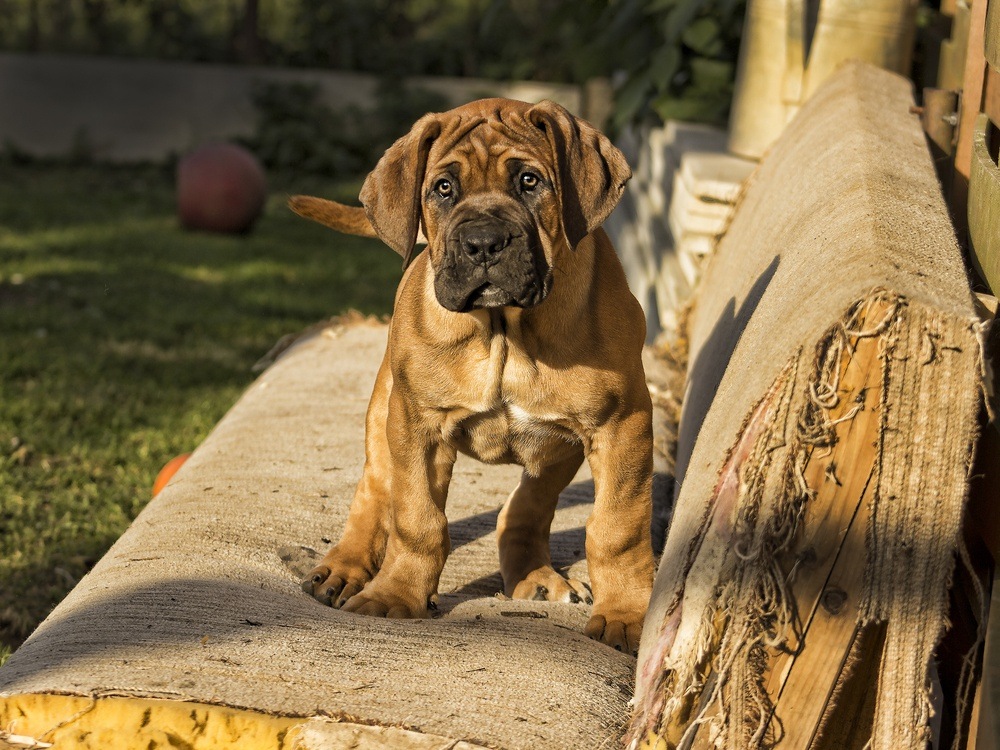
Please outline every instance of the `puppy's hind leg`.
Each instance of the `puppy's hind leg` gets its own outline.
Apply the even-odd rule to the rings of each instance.
[[[365,462],[361,479],[357,487],[340,540],[308,575],[302,583],[303,590],[323,603],[339,608],[350,598],[362,590],[380,569],[385,555],[390,519],[390,473],[391,459],[386,432],[389,394],[392,386],[388,349],[379,371],[366,416]]]
[[[550,530],[560,492],[568,485],[583,462],[584,457],[582,449],[544,468],[537,477],[524,472],[519,484],[507,500],[498,518],[498,541],[501,571],[506,595],[516,599],[574,602],[592,602],[591,595],[586,585],[578,581],[566,579],[552,568],[549,545]]]

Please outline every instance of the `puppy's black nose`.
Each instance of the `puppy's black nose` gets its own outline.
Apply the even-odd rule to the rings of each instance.
[[[460,241],[462,250],[474,263],[487,267],[497,262],[504,249],[510,244],[511,235],[504,227],[492,224],[480,224],[464,228],[460,234]]]

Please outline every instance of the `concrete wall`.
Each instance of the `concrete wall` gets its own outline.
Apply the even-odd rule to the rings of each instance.
[[[286,82],[304,81],[319,85],[321,98],[335,109],[349,104],[371,105],[378,80],[373,76],[312,69],[289,69],[77,56],[29,55],[0,53],[0,145],[8,142],[36,156],[66,156],[81,139],[97,159],[112,161],[157,161],[207,141],[251,134],[256,120],[250,96],[255,81]],[[484,96],[500,96],[531,101],[549,98],[598,123],[606,113],[607,97],[598,87],[589,87],[590,97],[579,86],[525,82],[505,83],[475,79],[413,78],[412,84],[443,93],[454,105]]]

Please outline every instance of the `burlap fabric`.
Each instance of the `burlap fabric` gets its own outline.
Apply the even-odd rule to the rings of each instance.
[[[391,621],[346,614],[321,605],[301,591],[299,582],[313,555],[337,539],[363,463],[363,416],[386,341],[385,325],[364,323],[328,328],[296,344],[260,377],[120,540],[0,670],[0,700],[29,692],[166,698],[253,709],[273,715],[332,717],[358,723],[394,727],[500,748],[596,748],[620,738],[632,687],[634,660],[581,635],[590,608],[580,605],[506,601],[495,597],[502,588],[495,545],[497,511],[519,479],[518,467],[489,467],[460,458],[447,506],[453,550],[441,579],[440,618],[426,621]],[[592,488],[585,468],[561,499],[552,534],[553,562],[585,580],[584,524],[592,502]]]
[[[870,747],[874,750],[923,749],[928,738],[932,652],[947,623],[947,593],[956,552],[980,396],[979,332],[963,265],[913,105],[909,80],[854,62],[839,71],[801,110],[750,181],[731,225],[703,281],[690,323],[690,363],[679,438],[677,502],[642,639],[632,740],[636,745],[672,723],[689,737],[703,730],[719,748],[765,747],[779,740],[764,679],[769,651],[780,650],[796,630],[794,602],[788,601],[794,570],[776,565],[777,555],[795,540],[804,509],[817,488],[804,485],[802,468],[811,451],[831,444],[830,408],[839,400],[834,366],[846,346],[862,337],[878,339],[883,379],[877,459],[867,538],[867,564],[859,611],[860,623],[886,622],[886,640]],[[885,312],[860,331],[856,322],[876,308]]]

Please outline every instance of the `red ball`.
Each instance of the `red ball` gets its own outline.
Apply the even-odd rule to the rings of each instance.
[[[266,197],[266,182],[263,169],[257,159],[245,148],[229,143],[211,143],[203,146],[187,154],[179,161],[177,171],[177,205],[180,222],[184,228],[229,233],[247,232],[262,212]]]

